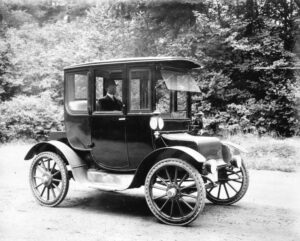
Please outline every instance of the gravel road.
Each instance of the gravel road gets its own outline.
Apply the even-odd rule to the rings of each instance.
[[[223,241],[249,240],[296,241],[300,240],[300,173],[288,173],[250,170],[250,187],[245,197],[235,205],[229,206],[217,206],[207,202],[203,213],[188,227],[175,227],[162,224],[155,219],[148,209],[143,193],[143,188],[117,193],[102,192],[94,189],[88,189],[71,180],[70,189],[66,199],[58,208],[48,208],[40,206],[35,202],[30,191],[28,181],[28,172],[30,163],[22,160],[29,146],[1,146],[0,151],[0,189],[0,240],[32,240],[36,241],[59,240],[82,240],[86,241],[95,240],[103,241],[110,240],[134,241],[155,240],[184,240]]]

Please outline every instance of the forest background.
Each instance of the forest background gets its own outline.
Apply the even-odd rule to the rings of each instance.
[[[4,142],[20,138],[43,139],[51,130],[63,130],[63,68],[72,64],[104,59],[140,56],[185,56],[199,61],[203,67],[199,72],[197,80],[202,94],[193,96],[193,108],[195,112],[202,111],[208,123],[208,127],[216,131],[227,129],[230,133],[241,132],[249,132],[261,135],[267,133],[277,137],[287,137],[299,135],[299,120],[297,110],[297,95],[300,79],[298,70],[300,66],[297,51],[300,47],[300,33],[299,24],[300,0],[186,0],[180,1],[172,0],[119,0],[115,1],[51,0],[36,1],[32,0],[2,0],[0,4],[0,140]]]

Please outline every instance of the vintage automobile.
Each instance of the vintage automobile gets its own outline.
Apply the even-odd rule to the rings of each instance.
[[[65,132],[56,132],[51,134],[48,142],[41,142],[32,147],[26,155],[25,160],[33,159],[30,169],[29,181],[33,195],[40,205],[55,207],[63,201],[68,191],[70,178],[98,189],[106,191],[119,191],[144,186],[146,201],[151,212],[163,223],[175,225],[185,225],[195,220],[204,207],[206,199],[216,204],[227,205],[235,203],[243,197],[247,190],[249,182],[248,173],[240,153],[245,151],[242,147],[216,138],[191,134],[191,93],[200,92],[196,80],[191,73],[201,66],[196,62],[185,58],[165,57],[149,57],[109,60],[75,65],[64,68],[64,106]],[[114,102],[114,109],[103,108],[103,100]]]

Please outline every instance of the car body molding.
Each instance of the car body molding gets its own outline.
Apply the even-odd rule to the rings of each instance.
[[[59,141],[58,141],[52,140],[54,141],[45,142],[41,142],[35,145],[29,150],[24,159],[27,160],[31,159],[37,154],[41,152],[48,151],[55,151],[66,161],[67,161],[70,166],[71,167],[73,176],[76,181],[85,182],[87,182],[87,166],[85,162],[78,156],[74,150],[73,150],[67,145]]]
[[[157,161],[169,158],[177,158],[181,159],[181,158],[188,162],[194,166],[200,165],[206,161],[206,159],[203,155],[191,148],[182,146],[172,146],[170,147],[165,147],[157,149],[152,152],[144,158],[144,159],[139,166],[136,171],[135,176],[129,188],[138,187],[144,184],[144,181],[146,176],[148,172],[151,168]]]

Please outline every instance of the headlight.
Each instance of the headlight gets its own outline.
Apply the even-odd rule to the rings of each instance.
[[[164,126],[164,121],[160,116],[158,119],[158,126],[159,130],[162,130]]]
[[[157,117],[151,117],[150,122],[150,126],[152,130],[156,130],[158,126],[158,124]]]
[[[164,121],[161,117],[153,116],[155,117],[151,117],[150,120],[150,128],[153,130],[162,130],[164,126]]]

